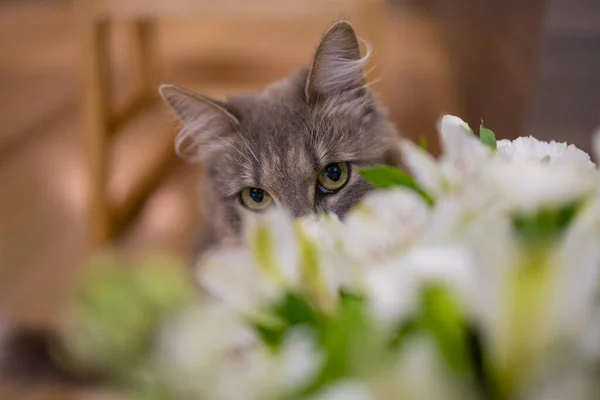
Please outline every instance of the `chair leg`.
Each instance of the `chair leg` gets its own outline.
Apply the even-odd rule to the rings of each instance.
[[[111,238],[113,230],[113,218],[107,192],[108,169],[110,158],[108,135],[110,104],[110,78],[109,25],[107,21],[98,21],[92,18],[83,18],[80,22],[81,58],[81,74],[83,88],[82,99],[82,109],[84,150],[89,176],[89,233],[90,246],[95,247],[107,244]]]
[[[120,111],[111,114],[108,128],[111,135],[117,134],[123,126],[130,122],[133,118],[153,104],[157,99],[159,75],[156,48],[157,37],[156,30],[156,22],[153,20],[135,20],[133,24],[134,44],[132,62],[134,66],[133,74],[137,84],[127,104]]]

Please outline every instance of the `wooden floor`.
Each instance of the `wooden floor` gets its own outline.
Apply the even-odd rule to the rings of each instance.
[[[77,54],[69,3],[65,1],[0,1],[0,315],[35,324],[51,324],[57,321],[69,290],[89,252],[85,240],[85,207],[87,193],[78,112]],[[160,54],[164,65],[163,81],[187,85],[214,97],[225,93],[254,90],[304,64],[311,56],[313,47],[329,20],[287,22],[283,24],[252,24],[206,18],[187,21],[167,21],[161,24]],[[545,41],[541,78],[529,124],[531,131],[545,137],[573,140],[587,148],[591,128],[600,114],[600,45],[597,19],[588,23],[587,35],[567,27]],[[118,248],[128,254],[162,251],[182,255],[195,225],[197,168],[179,163],[149,200],[140,217],[118,243]],[[175,123],[163,106],[146,113],[128,127],[116,153],[114,163],[116,191],[125,186],[141,160],[151,157],[156,137],[171,133]],[[116,46],[114,66],[118,73],[114,85],[119,101],[124,100],[132,80],[128,73],[128,31],[126,25],[116,24],[113,40]],[[82,398],[61,388],[37,388],[0,388],[0,400]],[[557,122],[547,117],[561,111],[568,114]],[[576,124],[577,136],[568,132],[570,123]],[[569,57],[578,59],[569,64]]]

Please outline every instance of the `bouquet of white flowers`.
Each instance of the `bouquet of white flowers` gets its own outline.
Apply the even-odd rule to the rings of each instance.
[[[444,153],[436,160],[425,149],[407,141],[399,144],[411,175],[391,167],[376,167],[359,172],[377,187],[342,222],[334,216],[312,216],[295,220],[277,208],[254,218],[246,226],[243,247],[218,249],[199,261],[195,280],[203,290],[196,291],[177,268],[148,268],[126,273],[100,268],[84,287],[65,335],[65,346],[74,365],[99,370],[120,381],[142,398],[196,400],[252,400],[303,399],[310,400],[464,399],[593,400],[600,396],[600,174],[587,154],[571,145],[539,141],[531,137],[497,141],[493,132],[481,125],[478,137],[461,119],[446,115],[438,126]]]

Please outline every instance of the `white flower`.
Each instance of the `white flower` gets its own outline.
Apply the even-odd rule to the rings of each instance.
[[[415,311],[419,298],[419,294],[424,284],[435,283],[444,285],[454,292],[466,310],[469,303],[475,299],[473,297],[477,283],[475,273],[475,261],[468,249],[459,246],[445,245],[422,245],[414,248],[402,256],[390,258],[380,263],[369,264],[365,266],[364,286],[369,300],[369,305],[373,314],[382,325],[387,328],[393,327],[400,319]]]
[[[287,392],[295,392],[314,380],[325,360],[324,356],[317,345],[317,339],[315,333],[307,328],[299,327],[291,330],[288,334],[278,354],[271,358],[271,373],[273,385],[269,390],[272,397]]]
[[[337,217],[326,215],[301,218],[295,221],[296,235],[300,253],[301,288],[311,297],[311,301],[322,311],[333,311],[338,303],[340,288],[351,286],[356,278],[356,274],[352,264],[347,262],[346,255],[343,251],[340,233],[343,226]]]
[[[491,194],[483,190],[479,190],[474,186],[468,188],[464,193],[456,194],[450,194],[437,199],[435,206],[431,212],[430,221],[423,236],[423,242],[432,244],[445,243],[453,243],[459,245],[468,244],[474,226],[484,217],[488,215],[496,215],[502,212]]]
[[[260,308],[276,300],[281,296],[286,289],[298,285],[301,277],[300,268],[300,254],[292,218],[282,210],[276,209],[267,213],[248,218],[241,246],[220,248],[200,259],[196,267],[196,277],[201,287],[212,296],[239,312],[247,314],[260,314]]]
[[[593,189],[594,182],[593,175],[594,171],[583,171],[568,164],[551,166],[536,163],[520,162],[515,161],[508,164],[496,160],[486,165],[482,173],[484,177],[480,190],[485,191],[494,197],[497,201],[502,203],[510,210],[523,213],[530,213],[545,209],[554,209],[585,198]]]
[[[256,336],[250,326],[229,309],[219,304],[211,303],[198,305],[177,316],[161,331],[157,342],[156,357],[162,377],[166,378],[169,387],[174,388],[181,398],[200,398],[204,400],[238,400],[243,392],[243,399],[260,400],[300,389],[314,378],[324,360],[316,345],[316,341],[312,332],[301,328],[295,329],[288,333],[280,349],[276,352],[269,351]]]
[[[444,115],[438,123],[438,130],[440,134],[445,150],[452,152],[450,149],[453,145],[455,138],[460,136],[469,135],[473,133],[471,129],[467,123],[460,118],[455,116],[449,115]]]
[[[261,307],[275,300],[281,296],[283,290],[281,286],[260,271],[254,264],[250,252],[244,248],[232,248],[219,250],[203,259],[196,270],[196,277],[202,288],[212,297],[222,301],[229,307],[243,314],[252,315]]]
[[[324,242],[326,247],[333,249],[338,245],[335,233],[339,228],[342,223],[337,215],[328,213],[329,214],[314,214],[298,218],[295,222],[298,227],[303,230],[304,233],[314,241]]]
[[[339,382],[328,386],[317,395],[310,398],[310,400],[376,400],[375,396],[372,393],[368,385],[359,381],[343,380]]]
[[[531,137],[522,137],[513,141],[503,140],[498,142],[497,157],[483,168],[481,181],[484,185],[481,189],[490,193],[496,199],[510,210],[522,213],[531,213],[545,209],[554,209],[586,198],[592,191],[597,173],[589,155],[572,145],[554,142],[543,142]]]
[[[343,262],[339,246],[340,221],[330,216],[317,217],[313,216],[294,220],[283,209],[276,209],[267,213],[255,216],[248,221],[242,248],[225,248],[208,255],[199,263],[197,271],[198,281],[207,292],[240,312],[247,314],[261,315],[261,307],[271,304],[287,290],[300,290],[306,292],[317,307],[327,310],[334,308],[337,302],[339,289],[352,280],[352,269]]]
[[[456,164],[465,166],[467,171],[473,165],[472,162],[482,157],[486,159],[490,152],[488,148],[480,142],[480,141],[474,134],[466,122],[457,117],[449,115],[445,115],[438,123],[438,130],[441,141],[443,154],[446,159]]]
[[[371,312],[376,319],[378,323],[388,330],[393,329],[398,321],[412,312],[417,305],[417,295],[419,287],[418,277],[401,268],[400,260],[394,259],[390,259],[373,266],[367,266],[361,289],[365,291],[368,297],[368,304]]]
[[[255,265],[271,278],[285,286],[295,286],[300,279],[299,254],[293,220],[290,214],[281,208],[273,208],[264,214],[255,214],[246,220],[245,229],[245,242],[252,252]]]
[[[450,373],[443,361],[437,346],[430,335],[420,335],[408,339],[393,371],[394,380],[385,385],[381,385],[379,389],[381,393],[377,398],[382,400],[391,398],[402,399],[437,400],[459,400],[476,399],[473,392],[465,386],[461,386],[462,382]]]
[[[597,296],[600,292],[600,240],[600,207],[594,202],[588,202],[568,228],[561,242],[556,246],[553,261],[556,265],[557,283],[555,295],[552,304],[547,305],[553,310],[549,324],[549,330],[571,341],[583,331],[598,309],[596,302]]]
[[[442,194],[444,190],[444,173],[441,167],[431,154],[426,151],[412,142],[407,140],[402,140],[399,145],[400,150],[403,156],[403,161],[419,184],[428,192],[436,196]]]
[[[580,342],[580,347],[585,361],[596,363],[600,363],[600,311],[596,310],[594,315],[590,319]]]
[[[216,399],[215,393],[220,391],[220,380],[226,377],[228,386],[234,385],[241,392],[249,394],[246,398],[252,399],[253,386],[247,385],[257,375],[261,375],[263,366],[255,350],[260,344],[250,326],[243,324],[241,320],[227,308],[217,304],[200,304],[175,317],[161,331],[156,344],[156,359],[161,368],[162,375],[171,387],[175,388],[181,396],[207,399]],[[242,364],[246,364],[245,373],[241,374],[232,367]],[[234,400],[236,397],[222,397],[220,398]]]
[[[471,303],[476,322],[483,331],[489,362],[501,383],[512,393],[526,389],[544,368],[557,360],[556,356],[567,350],[572,358],[576,358],[576,348],[589,320],[597,308],[595,297],[598,293],[600,258],[600,230],[598,210],[588,204],[565,229],[563,236],[555,236],[553,240],[529,244],[524,242],[516,235],[509,215],[483,217],[471,233],[470,242],[477,258],[477,282],[476,301]]]
[[[468,126],[465,122],[456,117],[445,115],[439,123],[439,129],[443,152],[440,161],[441,166],[444,171],[445,179],[445,184],[451,188],[460,188],[473,176],[478,173],[479,167],[493,156],[488,146],[484,145],[477,137],[466,133]]]
[[[510,162],[522,163],[526,162],[545,163],[551,165],[568,165],[585,169],[592,169],[596,166],[591,160],[589,155],[575,146],[553,141],[547,142],[539,140],[533,137],[520,137],[513,141],[507,140],[499,140],[497,143],[497,154]]]
[[[260,400],[280,397],[286,394],[292,394],[298,391],[314,380],[323,364],[324,358],[317,346],[313,333],[302,328],[297,328],[290,331],[278,351],[274,352],[261,347],[246,350],[245,354],[240,352],[226,364],[211,383],[213,388],[210,397],[200,397],[204,400],[238,400],[243,393],[243,399],[254,400]]]
[[[442,147],[442,155],[437,161],[422,149],[407,141],[401,143],[401,149],[405,163],[420,184],[428,191],[436,197],[448,192],[454,192],[463,190],[464,186],[469,183],[478,172],[480,167],[492,157],[492,153],[488,147],[481,143],[479,139],[470,133],[470,129],[466,123],[457,117],[445,115],[438,124],[438,130]]]
[[[283,210],[277,209],[252,217],[246,226],[241,248],[221,249],[201,260],[198,278],[205,290],[221,301],[220,305],[204,304],[173,320],[158,338],[158,357],[168,381],[186,397],[221,400],[274,398],[304,388],[316,379],[328,357],[313,331],[305,327],[292,329],[277,352],[266,348],[245,317],[268,318],[265,308],[289,291],[300,292],[327,317],[337,316],[340,287],[363,296],[377,333],[389,334],[398,328],[398,323],[419,311],[424,288],[434,283],[447,289],[467,321],[475,324],[481,333],[487,371],[508,397],[536,395],[535,384],[550,379],[557,370],[556,356],[566,352],[575,363],[572,376],[578,379],[585,363],[600,363],[600,348],[597,298],[600,288],[600,177],[588,155],[572,145],[526,138],[499,141],[495,152],[474,136],[465,121],[447,115],[438,123],[443,153],[438,161],[410,142],[400,142],[406,162],[419,184],[436,198],[431,207],[416,192],[403,188],[370,192],[341,222],[336,216],[311,216],[294,220]],[[450,372],[430,332],[418,331],[410,335],[385,367],[370,374],[343,378],[322,389],[312,400],[386,400],[390,398],[415,398],[427,400],[474,398],[470,381]],[[539,212],[556,210],[579,203],[580,208],[571,222],[558,234],[541,241],[526,242],[515,224],[515,217],[537,216]],[[600,132],[595,139],[596,152],[600,155]],[[576,392],[565,386],[563,397]]]
[[[393,254],[400,254],[410,248],[420,236],[428,219],[429,212],[428,207],[420,196],[414,192],[403,188],[375,192],[368,194],[358,206],[347,215],[340,236],[344,252],[354,261],[359,263],[368,262],[388,257]]]

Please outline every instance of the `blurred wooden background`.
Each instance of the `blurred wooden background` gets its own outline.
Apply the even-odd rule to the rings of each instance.
[[[309,62],[321,33],[335,17],[351,16],[361,35],[375,43],[375,63],[382,80],[376,85],[399,127],[412,139],[426,134],[435,148],[434,122],[440,112],[454,112],[476,126],[481,118],[502,138],[530,134],[546,139],[567,140],[589,151],[590,134],[600,123],[600,3],[596,0],[505,1],[457,0],[403,1],[389,1],[388,8],[346,9],[338,15],[300,15],[296,18],[256,20],[230,15],[159,19],[157,27],[157,56],[160,61],[160,81],[180,84],[219,98],[230,92],[253,91]],[[70,287],[91,250],[89,240],[90,166],[82,120],[81,59],[87,48],[82,47],[72,2],[64,0],[0,0],[0,315],[36,325],[56,323]],[[162,179],[113,243],[125,255],[143,254],[149,251],[185,255],[192,232],[197,228],[196,209],[197,168],[172,159],[156,172]],[[168,149],[177,125],[164,107],[159,102],[128,121],[105,162],[110,174],[106,188],[114,199],[124,198],[134,182]],[[134,57],[136,53],[134,27],[120,18],[113,23],[109,35],[111,68],[115,71],[108,82],[118,109],[126,106],[139,80]],[[65,388],[31,387],[1,387],[0,399],[46,399],[73,398]]]

